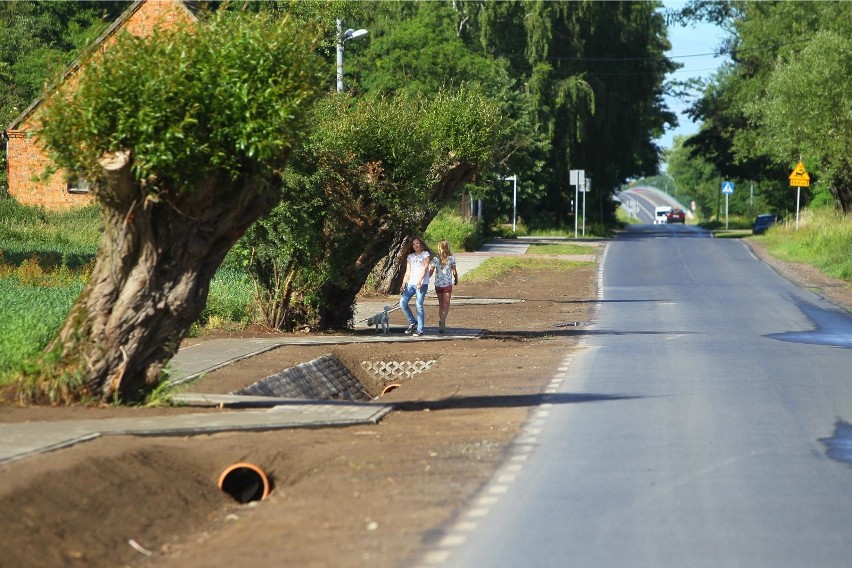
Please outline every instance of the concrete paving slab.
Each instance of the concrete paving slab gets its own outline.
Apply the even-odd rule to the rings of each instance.
[[[324,427],[363,424],[375,424],[392,409],[392,405],[373,403],[340,403],[324,401],[292,401],[280,401],[272,409],[260,410],[230,411],[224,410],[220,413],[190,413],[178,415],[53,422],[33,422],[0,424],[0,437],[3,441],[0,451],[0,465],[42,452],[57,450],[106,435],[132,435],[143,436],[194,435],[228,431],[257,431],[301,427]]]
[[[169,362],[169,382],[173,384],[179,384],[206,372],[210,372],[228,364],[274,349],[282,344],[282,340],[278,339],[256,338],[258,339],[217,339],[206,341],[180,349],[176,356]]]
[[[170,398],[177,404],[196,407],[245,408],[269,408],[281,405],[303,404],[307,401],[303,399],[282,398],[278,397],[254,395],[220,394],[188,392],[190,393],[177,393]]]

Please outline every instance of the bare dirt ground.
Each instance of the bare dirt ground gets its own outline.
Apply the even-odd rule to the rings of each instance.
[[[448,323],[489,330],[482,339],[434,342],[374,343],[320,347],[288,346],[227,366],[192,385],[198,392],[230,392],[283,369],[331,352],[337,356],[361,377],[361,360],[437,360],[433,366],[381,398],[399,406],[377,425],[178,437],[107,437],[0,466],[0,565],[5,567],[102,566],[206,568],[210,566],[389,567],[414,565],[442,535],[441,531],[488,480],[499,465],[511,440],[538,404],[545,387],[595,315],[596,267],[590,265],[567,272],[515,273],[490,284],[461,284],[454,290],[459,297],[524,299],[520,304],[453,305]],[[244,460],[259,465],[270,475],[274,491],[263,501],[240,505],[215,487],[219,476],[228,465]],[[0,421],[53,420],[181,412],[186,409],[26,409],[0,406]],[[801,266],[772,263],[783,275],[852,308],[852,288]],[[427,307],[427,323],[435,324],[437,307]],[[391,323],[401,333],[403,320],[396,311]],[[369,390],[377,387],[364,377]]]

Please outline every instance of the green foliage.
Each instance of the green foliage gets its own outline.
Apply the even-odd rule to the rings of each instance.
[[[569,188],[564,182],[569,170],[581,167],[602,191],[591,191],[588,210],[596,222],[608,224],[614,217],[614,206],[607,198],[608,189],[617,186],[627,178],[655,172],[658,160],[658,150],[651,141],[666,125],[675,123],[675,116],[663,106],[661,94],[665,75],[677,67],[663,55],[668,46],[665,24],[653,3],[640,2],[525,2],[523,18],[515,21],[516,31],[526,35],[526,76],[542,130],[551,142],[546,185],[548,193],[546,200],[534,204],[530,212],[520,212],[529,225],[558,225],[566,221],[570,203]],[[495,35],[489,48],[499,50],[503,39]]]
[[[812,189],[836,195],[840,202],[852,207],[852,100],[849,94],[852,89],[852,42],[848,36],[829,31],[820,31],[813,36],[804,49],[780,61],[771,74],[766,89],[767,96],[746,106],[746,112],[761,128],[761,135],[756,137],[760,151],[792,168],[800,157],[804,160],[811,173],[818,181]],[[795,117],[795,128],[791,127],[791,117]],[[809,87],[803,90],[803,83]]]
[[[491,162],[496,144],[504,137],[504,124],[499,105],[475,91],[463,89],[453,92],[441,92],[430,98],[421,94],[355,99],[344,96],[330,96],[317,105],[311,118],[310,136],[282,177],[286,193],[299,197],[281,205],[249,231],[239,245],[261,292],[268,325],[291,327],[302,324],[315,325],[317,313],[327,308],[328,302],[339,301],[339,294],[326,292],[332,287],[348,288],[354,298],[375,263],[387,256],[393,234],[423,231],[439,209],[454,196],[455,182],[444,178],[456,169],[475,171]]]
[[[201,327],[216,327],[225,323],[229,325],[245,326],[254,321],[256,316],[256,297],[253,282],[245,271],[222,266],[211,281],[207,302],[197,322]]]
[[[25,283],[16,275],[0,276],[0,321],[5,322],[0,329],[0,376],[16,369],[28,358],[40,353],[56,333],[74,301],[82,290],[83,285],[82,281],[66,281],[57,285],[56,278],[49,278],[36,283]]]
[[[9,322],[0,328],[0,376],[18,369],[32,357],[41,353],[58,330],[75,300],[79,295],[88,277],[88,270],[73,270],[66,266],[45,269],[38,262],[26,261],[17,268],[2,264],[3,258],[0,254],[0,321]],[[207,304],[193,329],[196,333],[203,329],[214,329],[218,328],[239,329],[257,321],[257,306],[254,285],[246,273],[230,267],[222,267],[212,279]]]
[[[295,144],[301,125],[300,119],[312,102],[322,79],[329,71],[312,55],[318,37],[294,19],[275,20],[264,14],[218,12],[210,22],[187,31],[157,31],[150,39],[121,34],[115,47],[89,60],[75,90],[59,89],[47,106],[40,137],[52,151],[58,165],[96,182],[102,174],[98,162],[103,152],[132,149],[135,177],[142,182],[147,193],[156,197],[167,188],[186,190],[201,178],[220,172],[235,179],[241,175],[266,176],[280,166]]]
[[[737,50],[734,62],[716,76],[691,111],[693,118],[703,121],[700,132],[689,140],[688,145],[717,167],[727,179],[753,180],[761,187],[772,188],[763,195],[773,211],[794,210],[796,192],[785,189],[788,174],[801,156],[813,177],[811,190],[803,192],[804,199],[815,205],[833,202],[841,211],[852,209],[852,175],[848,157],[850,148],[848,129],[851,48],[848,38],[852,29],[848,15],[848,6],[842,2],[729,2],[726,10],[708,10],[710,3],[695,0],[684,15],[712,16],[733,33],[727,45]]]
[[[603,191],[592,193],[590,211],[603,222],[612,217],[614,208],[606,197],[606,192],[627,177],[655,170],[659,152],[650,141],[668,124],[674,124],[674,115],[662,106],[662,81],[675,64],[665,58],[665,25],[652,2],[423,2],[394,4],[366,25],[370,30],[369,42],[363,46],[353,42],[354,54],[347,65],[358,77],[357,90],[372,94],[403,90],[431,92],[460,85],[475,86],[493,99],[500,101],[512,126],[511,142],[503,150],[505,158],[495,174],[481,177],[472,193],[486,200],[486,222],[492,224],[512,209],[512,201],[497,178],[516,172],[524,182],[519,186],[518,214],[531,226],[553,226],[565,221],[568,201],[564,179],[569,169],[582,166]]]
[[[36,2],[21,0],[0,1],[0,82],[4,86],[0,91],[0,127],[5,128],[39,95],[47,82],[69,64],[83,48],[103,31],[128,3],[111,1],[97,2],[60,1]],[[0,199],[7,197],[6,146],[0,144]]]
[[[129,2],[81,2],[69,1],[37,2],[13,0],[0,3],[0,77],[5,87],[0,93],[0,122],[4,127],[22,112],[29,103],[39,95],[46,82],[71,63],[76,55],[102,32]]]
[[[790,217],[783,223],[775,225],[761,238],[771,253],[786,260],[808,263],[817,267],[833,277],[845,280],[852,286],[852,216],[839,214],[828,208],[803,211],[800,217],[799,228],[796,229],[795,217]]]
[[[12,199],[0,199],[0,250],[6,263],[17,265],[35,256],[44,267],[57,267],[62,265],[73,268],[89,263],[93,259],[101,233],[102,224],[97,208],[93,206],[69,211],[47,211],[43,208],[21,205]]]
[[[696,210],[700,218],[708,219],[716,213],[721,175],[716,166],[700,156],[693,155],[689,149],[684,144],[686,138],[679,136],[674,139],[673,148],[666,154],[667,172],[674,180],[678,187],[690,192],[696,202]]]
[[[415,5],[410,18],[399,12],[391,13],[392,21],[381,18],[376,22],[380,29],[371,32],[372,38],[369,45],[357,59],[355,65],[362,78],[358,86],[360,90],[370,94],[385,94],[399,91],[431,93],[472,84],[483,85],[485,91],[493,94],[503,80],[503,73],[499,62],[471,49],[457,32],[460,16],[451,4],[443,2],[422,2]]]
[[[482,232],[482,225],[474,220],[465,220],[459,215],[454,207],[445,207],[430,223],[424,234],[424,238],[432,249],[436,249],[437,243],[443,240],[449,241],[451,249],[454,253],[477,250],[482,244],[484,239]]]

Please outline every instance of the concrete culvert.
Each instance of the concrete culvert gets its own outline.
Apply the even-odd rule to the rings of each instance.
[[[268,478],[262,469],[251,463],[241,462],[232,465],[225,469],[219,478],[218,485],[219,489],[230,495],[237,501],[241,503],[262,500],[268,496],[270,491],[270,484]]]

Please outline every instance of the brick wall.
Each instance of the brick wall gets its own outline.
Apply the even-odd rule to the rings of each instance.
[[[66,176],[64,172],[57,172],[45,180],[44,173],[53,163],[32,138],[27,138],[26,132],[18,130],[6,132],[9,136],[7,148],[7,168],[9,194],[22,204],[33,205],[41,205],[48,209],[65,209],[83,206],[92,203],[92,196],[88,194],[71,194],[66,189]]]
[[[182,3],[170,0],[149,0],[139,5],[138,9],[128,20],[122,28],[132,34],[141,37],[146,37],[156,28],[163,30],[179,29],[192,22],[193,18]]]
[[[14,130],[7,130],[7,167],[9,195],[21,203],[31,205],[41,205],[49,209],[64,209],[85,206],[93,201],[92,195],[70,193],[67,189],[67,172],[61,171],[55,173],[45,180],[44,173],[52,164],[35,139],[28,137],[28,132],[37,119],[38,107]],[[102,42],[107,49],[118,31],[125,30],[134,35],[142,37],[149,35],[155,28],[166,29],[175,29],[192,23],[194,18],[181,2],[174,0],[147,0],[132,7],[133,11],[120,26],[115,29],[112,35]]]

